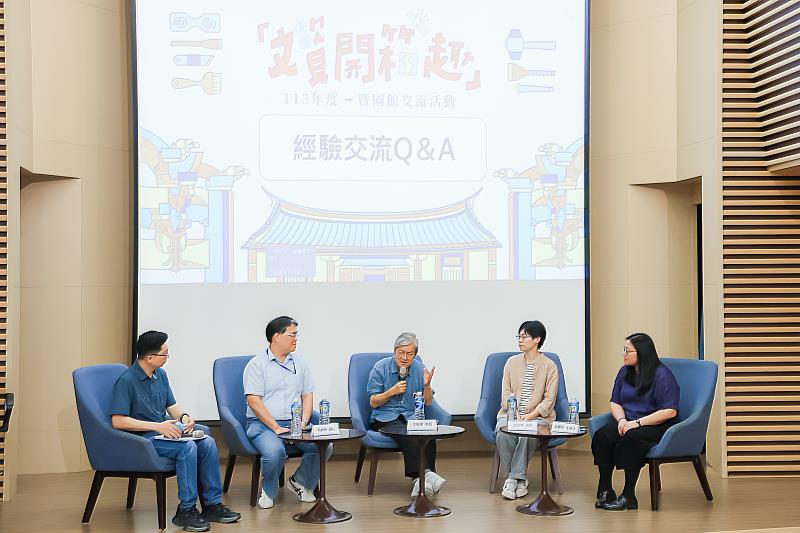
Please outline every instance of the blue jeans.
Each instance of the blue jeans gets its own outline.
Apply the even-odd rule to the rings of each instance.
[[[196,429],[201,429],[208,435],[205,439],[194,441],[170,441],[151,438],[154,448],[159,456],[175,460],[176,475],[178,487],[179,509],[184,509],[195,507],[198,497],[198,476],[202,494],[202,505],[216,504],[221,502],[222,488],[220,476],[217,446],[207,427],[196,425]]]
[[[292,445],[278,437],[277,434],[259,420],[248,419],[246,434],[261,456],[262,485],[263,491],[272,499],[276,498],[278,490],[278,480],[288,456],[287,450],[294,452],[299,451],[302,455],[301,463],[293,475],[294,480],[311,491],[315,488],[319,480],[319,454],[316,444],[308,442],[299,442]],[[326,452],[326,461],[330,458],[334,447],[330,443]],[[290,421],[277,421],[280,426],[289,427]]]

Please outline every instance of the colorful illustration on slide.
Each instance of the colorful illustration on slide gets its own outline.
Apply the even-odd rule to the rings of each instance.
[[[236,181],[251,172],[239,166],[231,165],[221,170],[203,162],[199,144],[189,139],[178,139],[170,144],[146,129],[139,129],[139,267],[145,282],[156,283],[165,281],[180,282],[233,282],[233,186]]]
[[[504,180],[509,188],[510,270],[509,275],[511,279],[580,279],[584,277],[585,258],[584,191],[585,187],[583,138],[564,148],[551,142],[539,148],[535,157],[535,165],[521,172],[506,167],[495,172],[494,176]]]
[[[475,195],[454,204],[428,210],[392,213],[346,213],[308,208],[287,202],[268,193],[272,206],[271,215],[261,228],[253,234],[244,246],[248,253],[248,282],[302,282],[415,281],[440,280],[496,280],[496,251],[501,245],[476,217],[472,208]]]

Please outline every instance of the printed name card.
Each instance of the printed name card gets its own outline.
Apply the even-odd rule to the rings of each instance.
[[[523,432],[538,433],[538,422],[535,420],[526,421],[518,420],[513,420],[508,422],[507,430],[512,431],[518,431]]]
[[[330,424],[321,425],[319,424],[312,426],[312,430],[311,433],[312,437],[328,436],[333,435],[338,435],[340,431],[339,424],[337,423],[328,423]]]
[[[407,431],[437,431],[438,427],[438,423],[436,419],[424,420],[409,420],[407,423]]]
[[[551,425],[551,433],[559,433],[576,434],[580,433],[580,428],[579,424],[575,424],[566,422],[553,421]]]

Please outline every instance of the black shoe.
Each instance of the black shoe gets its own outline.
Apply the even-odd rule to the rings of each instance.
[[[192,507],[187,509],[178,509],[172,520],[172,523],[177,526],[182,527],[184,531],[193,532],[199,532],[208,531],[210,528],[210,524],[200,514],[196,507]]]
[[[220,502],[216,504],[211,504],[203,506],[203,510],[200,516],[208,522],[231,523],[240,520],[241,514],[232,510]]]
[[[612,501],[604,503],[600,505],[600,509],[615,511],[621,511],[631,509],[633,510],[638,509],[638,502],[635,496],[628,497],[624,493]]]
[[[611,490],[606,490],[598,491],[595,506],[595,508],[599,508],[606,503],[610,503],[615,500],[617,496],[614,490],[610,489]]]

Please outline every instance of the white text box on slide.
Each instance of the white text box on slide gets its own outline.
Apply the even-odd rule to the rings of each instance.
[[[477,118],[455,117],[377,117],[264,115],[260,121],[260,171],[263,178],[274,181],[479,181],[486,175],[487,132],[484,120]]]

